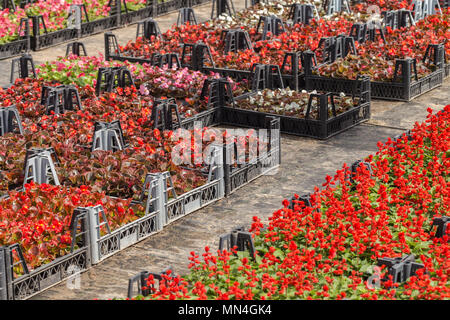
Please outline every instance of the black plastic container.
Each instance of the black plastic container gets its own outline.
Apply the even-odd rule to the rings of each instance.
[[[226,124],[233,124],[238,126],[251,127],[261,127],[267,116],[273,116],[280,119],[280,131],[284,133],[320,139],[327,139],[370,119],[370,79],[366,77],[352,82],[352,87],[344,87],[331,91],[337,93],[342,92],[353,95],[359,98],[359,105],[345,112],[331,117],[328,116],[329,104],[329,93],[311,96],[318,99],[319,114],[318,119],[311,118],[307,115],[303,118],[280,115],[249,110],[239,109],[239,99],[248,98],[249,94],[236,98],[235,106],[227,106],[222,109],[222,122]]]
[[[387,82],[375,81],[371,81],[371,98],[398,101],[409,101],[433,89],[442,85],[444,76],[444,60],[443,56],[444,48],[442,44],[437,45],[431,45],[427,48],[434,48],[427,51],[424,57],[424,61],[430,52],[430,59],[437,65],[437,69],[419,80],[415,68],[416,60],[409,58],[396,60],[396,68],[394,81]],[[355,85],[356,80],[326,77],[311,74],[314,53],[308,51],[304,53],[304,60],[306,61],[305,72],[305,85],[307,90],[314,90],[330,92],[349,92]]]
[[[31,271],[29,271],[19,245],[15,245],[4,247],[0,247],[0,299],[9,300],[21,300],[29,298],[52,286],[56,285],[76,272],[80,272],[85,270],[91,266],[91,256],[89,248],[89,240],[88,223],[86,215],[74,215],[71,227],[73,240],[71,253],[65,255],[35,269]],[[18,277],[14,276],[13,268],[21,264],[24,274]],[[18,254],[19,261],[13,261],[12,255],[14,251]]]

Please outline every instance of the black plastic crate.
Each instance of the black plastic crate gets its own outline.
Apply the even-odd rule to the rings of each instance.
[[[116,36],[111,32],[105,32],[104,37],[105,59],[107,61],[113,60],[122,61],[128,61],[132,63],[138,63],[142,64],[146,63],[151,64],[151,59],[147,59],[143,58],[127,56],[120,53],[119,45]]]
[[[370,79],[367,77],[351,82],[351,86],[336,86],[331,90],[320,90],[335,93],[345,92],[348,95],[352,95],[359,98],[359,105],[341,114],[331,117],[328,116],[329,103],[327,94],[316,95],[319,101],[319,119],[305,118],[299,118],[250,110],[242,109],[238,107],[240,99],[247,98],[249,93],[235,99],[235,106],[229,105],[222,108],[221,115],[221,119],[222,123],[236,125],[246,127],[258,128],[262,127],[267,116],[272,116],[280,119],[280,129],[282,133],[297,135],[320,139],[327,139],[370,119]],[[338,84],[340,82],[332,82],[329,86]]]
[[[282,65],[280,68],[281,76],[285,87],[289,87],[293,90],[297,90],[305,86],[304,79],[304,71],[299,69],[299,64],[302,58],[300,52],[286,52],[283,61]],[[254,74],[254,70],[242,70],[222,68],[217,68],[214,66],[206,66],[202,64],[196,66],[189,66],[192,68],[207,74],[211,72],[218,73],[223,77],[229,77],[237,81],[248,80],[252,80]],[[199,59],[197,56],[196,60],[203,63],[205,59]],[[181,58],[183,65],[184,57]],[[288,68],[290,68],[290,72],[287,72]]]
[[[254,129],[268,129],[268,141],[267,152],[264,154],[258,154],[255,161],[242,164],[233,164],[232,157],[236,147],[235,143],[232,143],[224,145],[224,174],[225,196],[228,196],[240,188],[259,177],[276,168],[280,165],[281,161],[280,121],[279,118],[271,116],[266,116],[264,124]]]
[[[444,77],[444,48],[442,44],[439,45],[429,45],[424,56],[424,60],[428,58],[434,62],[438,69],[419,80],[415,68],[416,60],[409,58],[396,60],[396,69],[394,81],[389,82],[371,81],[371,98],[398,101],[408,101],[442,85]],[[357,80],[325,77],[324,76],[312,75],[312,61],[315,61],[314,53],[307,51],[303,54],[306,62],[305,81],[306,89],[331,92],[339,92],[337,91],[349,92]],[[400,81],[396,81],[397,75]],[[314,68],[319,68],[319,65]]]
[[[18,278],[8,282],[8,300],[22,300],[27,299],[59,283],[72,275],[68,270],[70,271],[70,266],[76,266],[80,272],[87,270],[90,259],[87,248],[83,249],[80,249],[57,259]]]
[[[122,26],[130,24],[136,23],[147,18],[150,18],[154,16],[154,7],[152,6],[147,6],[147,7],[134,11],[122,12],[120,16],[120,25]]]
[[[314,138],[321,139],[327,139],[370,119],[370,101],[357,106],[346,112],[325,120],[297,118],[279,115],[274,115],[280,119],[281,131],[283,133]],[[253,111],[230,107],[224,107],[222,111],[223,117],[226,123],[246,127],[254,127],[263,122],[266,116],[275,116],[272,114]]]
[[[187,130],[193,130],[196,122],[201,124],[202,127],[212,127],[220,124],[222,108],[218,107],[215,107],[208,110],[199,113],[191,117],[183,119],[181,122],[181,127]]]
[[[24,39],[18,40],[3,44],[0,45],[0,59],[4,59],[16,56],[21,54],[29,50],[30,48],[30,39],[28,38],[29,39]]]
[[[104,31],[112,29],[116,27],[117,27],[117,17],[115,16],[109,16],[111,17],[107,17],[87,22],[85,22],[81,23],[81,27],[80,36],[84,37],[103,32]]]
[[[71,252],[31,271],[29,271],[24,258],[20,247],[18,244],[0,248],[0,299],[11,300],[23,300],[31,297],[57,284],[66,279],[75,273],[81,272],[87,270],[91,265],[91,255],[89,246],[88,223],[86,215],[80,215],[77,219],[73,220],[72,231],[73,243]],[[13,268],[21,264],[24,274],[16,278],[14,274]],[[13,262],[13,251],[17,254],[19,261]],[[77,243],[78,249],[74,248]]]
[[[39,28],[34,27],[40,25],[33,23],[33,32],[30,37],[31,45],[31,49],[35,51],[41,50],[50,47],[69,41],[73,40],[78,38],[78,30],[74,29],[63,29],[51,32],[44,32],[44,34],[40,34]]]
[[[450,63],[446,63],[448,64],[445,64],[444,69],[444,79],[448,78],[450,75]]]

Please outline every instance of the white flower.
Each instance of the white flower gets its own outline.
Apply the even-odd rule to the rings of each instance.
[[[347,95],[343,92],[342,92],[338,95],[341,97],[345,97]]]
[[[295,101],[290,104],[290,109],[292,109],[296,110],[300,109],[300,107]]]

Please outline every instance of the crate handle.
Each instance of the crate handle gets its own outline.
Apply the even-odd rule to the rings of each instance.
[[[334,98],[339,95],[336,93],[330,93],[328,94],[331,102],[331,105],[333,117],[336,117],[337,116],[336,111],[335,102]]]
[[[11,278],[14,279],[14,267],[18,265],[21,265],[25,274],[29,274],[30,273],[26,262],[20,245],[17,243],[7,247],[8,254],[7,261],[8,259],[7,264],[10,269],[9,272],[11,272]],[[15,250],[16,252],[19,257],[19,261],[15,262],[14,263],[13,253]]]
[[[71,252],[72,254],[77,243],[77,237],[81,235],[81,246],[86,246],[89,242],[88,238],[89,236],[89,229],[87,226],[87,212],[86,208],[79,207],[73,210],[73,214],[72,212],[70,227],[72,239],[71,248]],[[78,228],[80,228],[79,232],[77,234]]]
[[[424,63],[429,62],[433,62],[436,66],[439,69],[443,67],[443,62],[441,58],[443,57],[444,62],[446,58],[445,53],[444,45],[442,44],[429,44],[426,49],[422,62]]]

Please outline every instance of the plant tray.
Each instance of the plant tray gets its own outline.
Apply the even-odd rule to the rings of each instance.
[[[227,106],[222,109],[222,121],[227,124],[232,124],[245,127],[257,128],[262,127],[267,116],[272,116],[280,119],[280,131],[284,133],[320,139],[327,139],[359,124],[370,119],[370,80],[367,78],[354,83],[358,85],[360,104],[357,106],[345,112],[332,117],[328,117],[328,107],[327,99],[320,102],[319,111],[319,119],[298,118],[294,117],[261,112],[239,108],[239,100],[249,97],[250,95],[246,94],[235,99],[235,106]],[[336,87],[334,92],[344,92],[347,94],[352,94],[355,87],[348,88]]]
[[[398,101],[408,101],[442,85],[443,81],[443,69],[439,69],[427,76],[416,81],[412,81],[409,83],[395,82],[379,82],[371,81],[371,98]],[[306,88],[308,90],[314,90],[332,92],[349,92],[354,85],[355,80],[335,78],[311,75],[305,76]]]

